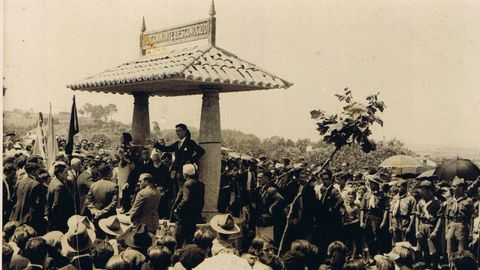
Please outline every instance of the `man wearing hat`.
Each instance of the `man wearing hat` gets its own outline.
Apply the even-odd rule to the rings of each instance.
[[[192,243],[193,238],[197,222],[201,221],[201,214],[204,204],[205,185],[198,180],[197,167],[193,164],[185,164],[183,167],[183,176],[186,180],[178,194],[172,209],[171,220],[175,221],[176,225],[175,232],[175,236],[177,243],[177,247],[181,247],[184,242],[188,244]]]
[[[239,226],[235,222],[233,217],[229,214],[220,214],[222,215],[217,215],[213,217],[210,221],[210,227],[217,232],[218,236],[212,242],[212,246],[211,251],[213,256],[223,253],[231,253],[239,255],[233,244],[228,241],[230,235],[236,234],[241,231]]]
[[[465,193],[465,180],[456,176],[452,182],[453,196],[448,199],[446,203],[446,208],[445,212],[447,220],[447,229],[446,233],[447,249],[448,256],[455,252],[467,249],[468,245],[467,241],[468,241],[472,220],[474,213],[474,205],[472,199],[467,197]]]
[[[391,246],[389,239],[387,220],[388,220],[388,210],[389,200],[385,193],[380,188],[379,177],[370,177],[369,182],[370,190],[365,194],[361,202],[360,211],[360,227],[365,230],[365,240],[371,255],[388,252]]]
[[[441,218],[442,214],[442,202],[434,196],[435,188],[432,182],[428,180],[424,180],[417,186],[421,191],[422,200],[421,198],[417,205],[416,216],[416,237],[418,241],[419,250],[423,255],[427,264],[435,268],[439,262],[440,248],[441,248],[439,234],[442,222]]]
[[[95,231],[92,229],[87,228],[83,222],[71,222],[68,232],[63,236],[61,242],[63,253],[68,255],[72,258],[69,264],[64,267],[60,268],[60,270],[75,270],[79,269],[84,270],[91,270],[93,267],[90,252],[94,242],[96,238]]]
[[[26,175],[21,179],[19,179],[15,185],[12,200],[13,206],[9,221],[17,221],[28,224],[37,230],[40,234],[44,233],[45,225],[44,215],[45,207],[46,191],[41,183],[36,179],[38,175],[39,165],[34,163],[27,163],[25,166]]]
[[[396,188],[398,189],[398,193],[393,197],[390,203],[390,232],[392,233],[393,241],[394,243],[398,242],[409,241],[412,237],[414,226],[416,205],[416,201],[414,197],[409,194],[407,188],[407,181],[401,179],[396,182]]]

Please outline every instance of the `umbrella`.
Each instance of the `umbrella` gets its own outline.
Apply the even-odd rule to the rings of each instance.
[[[432,170],[428,170],[422,173],[415,178],[418,180],[422,180],[429,179],[435,176],[436,177],[435,173],[435,169],[430,169]]]
[[[440,180],[445,180],[450,181],[456,176],[457,176],[466,180],[476,180],[477,177],[480,176],[480,169],[471,161],[467,159],[458,158],[445,161],[435,170],[434,174],[437,175]]]
[[[385,168],[391,169],[391,173],[399,175],[408,174],[419,174],[427,169],[423,163],[415,158],[407,155],[396,155],[388,158],[383,161],[379,166]]]

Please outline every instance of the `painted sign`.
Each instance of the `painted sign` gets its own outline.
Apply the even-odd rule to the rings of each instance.
[[[195,22],[179,26],[169,28],[158,31],[148,33],[144,33],[141,38],[142,38],[142,48],[147,55],[149,50],[154,50],[161,47],[192,41],[204,39],[208,39],[212,32],[212,18],[204,20]]]

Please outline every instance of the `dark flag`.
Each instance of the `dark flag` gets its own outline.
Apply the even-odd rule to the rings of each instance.
[[[73,96],[73,101],[72,105],[70,123],[69,127],[67,143],[65,149],[65,153],[70,156],[72,155],[73,151],[74,139],[74,135],[78,133],[79,133],[79,129],[78,122],[77,112],[75,100],[75,96]]]

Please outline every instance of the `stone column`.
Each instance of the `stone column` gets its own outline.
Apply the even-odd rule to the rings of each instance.
[[[199,161],[199,174],[200,179],[205,185],[205,203],[203,212],[208,222],[212,216],[218,213],[217,207],[221,173],[221,132],[220,119],[219,96],[218,90],[207,90],[203,92],[199,140],[199,144],[205,151],[205,153]]]
[[[146,138],[150,137],[150,133],[149,110],[149,102],[148,104],[149,95],[146,93],[134,93],[134,107],[132,125],[132,129],[133,145],[140,146],[145,145]]]

